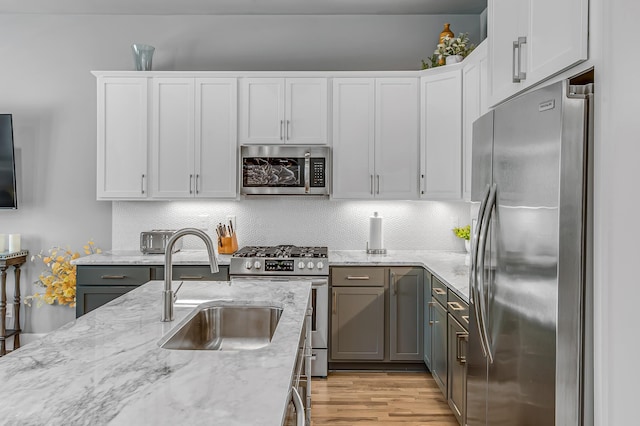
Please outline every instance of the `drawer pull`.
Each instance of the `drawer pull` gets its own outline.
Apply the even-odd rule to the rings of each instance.
[[[446,294],[446,290],[438,287],[434,287],[433,290],[434,293],[438,295],[444,295]]]
[[[459,303],[454,301],[455,302],[447,302],[448,306],[454,311],[459,311],[467,309]]]
[[[468,325],[469,323],[469,316],[467,315],[463,315],[462,318],[464,322]]]
[[[368,280],[371,278],[368,276],[352,276],[350,275],[345,278],[348,280]]]
[[[197,275],[182,275],[178,278],[181,280],[202,280],[204,277],[200,275],[196,276]]]
[[[127,278],[126,277],[126,275],[103,275],[102,274],[101,279],[119,279],[119,280]]]
[[[457,342],[456,347],[456,355],[457,361],[461,364],[466,364],[466,353],[465,355],[463,349],[463,344],[467,341],[468,337],[468,333],[464,332],[457,332],[456,335]]]

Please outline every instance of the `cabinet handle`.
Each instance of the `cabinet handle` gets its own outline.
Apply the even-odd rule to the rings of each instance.
[[[345,278],[348,280],[368,280],[371,278],[368,276],[352,276],[350,275]]]
[[[456,335],[457,342],[456,343],[456,357],[457,361],[461,364],[466,364],[466,355],[463,354],[462,344],[467,341],[467,339],[468,333],[464,332],[457,332]]]
[[[283,140],[283,129],[284,121],[282,120],[280,120],[280,140]]]
[[[447,302],[448,306],[454,311],[458,311],[465,310],[465,307],[463,306],[459,303],[454,301],[455,302]]]
[[[431,301],[427,303],[429,308],[428,311],[428,324],[431,326],[436,322],[432,320],[431,313],[432,309],[430,308],[435,305],[435,302]]]
[[[126,275],[103,275],[102,274],[101,279],[119,279],[119,280],[127,278],[126,277]]]
[[[289,140],[290,138],[290,120],[286,120],[286,124],[285,135],[286,140]]]
[[[200,280],[204,279],[204,277],[200,275],[198,276],[192,275],[194,276],[188,275],[181,275],[179,278],[179,280]]]
[[[304,156],[304,172],[305,176],[304,177],[305,193],[309,193],[310,191],[310,172],[311,174],[310,167],[310,152],[306,152]]]
[[[461,316],[461,317],[466,324],[468,325],[469,323],[469,317],[468,315],[465,315]]]
[[[199,179],[200,175],[198,174],[196,174],[195,187],[196,194],[199,194]]]
[[[397,286],[395,277],[395,273],[390,271],[390,279],[392,287],[392,294],[395,295],[397,294]]]
[[[189,193],[192,194],[193,194],[193,174],[190,174],[189,177]]]
[[[378,175],[380,174],[376,175],[377,179],[377,186],[376,193],[379,194],[380,194],[380,175]]]
[[[337,292],[335,291],[333,291],[333,314],[336,314],[337,310]]]
[[[370,176],[370,194],[373,195],[374,193],[374,176],[372,173]]]
[[[145,179],[145,174],[142,174],[141,177],[141,194],[145,194],[145,187],[144,183]]]
[[[446,294],[446,290],[443,289],[438,287],[434,287],[433,290],[434,293],[438,295],[444,295]]]
[[[526,79],[526,72],[522,71],[521,67],[522,63],[522,45],[527,43],[526,37],[518,37],[518,40],[513,42],[512,59],[512,83],[518,83]],[[516,71],[516,49],[517,51],[517,61],[518,65]]]

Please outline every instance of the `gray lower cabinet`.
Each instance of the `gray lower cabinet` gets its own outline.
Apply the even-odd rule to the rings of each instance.
[[[448,314],[448,386],[447,395],[448,403],[457,419],[460,424],[464,425],[466,402],[466,355],[467,351],[468,331],[456,320],[452,314]]]
[[[335,360],[375,360],[382,361],[384,357],[384,321],[385,317],[384,300],[384,287],[332,287],[331,359]]]
[[[445,398],[447,394],[447,310],[438,300],[434,295],[431,301],[431,316],[432,320],[431,328],[432,338],[431,342],[432,348],[431,373]]]
[[[395,267],[389,269],[389,357],[391,361],[423,361],[423,338],[422,334],[423,312],[423,268]]]
[[[431,313],[431,275],[428,271],[424,270],[423,293],[423,318],[424,316],[423,325],[423,360],[427,368],[431,371],[432,365],[432,346],[431,342],[432,336],[432,329],[431,322],[432,318]]]
[[[76,317],[83,315],[101,306],[151,280],[164,280],[164,267],[160,266],[138,265],[103,265],[99,266],[89,265],[78,265],[76,273]],[[208,265],[173,265],[173,279],[187,281],[199,280],[216,281],[229,281],[228,266],[224,265],[219,267],[219,273],[212,274]]]

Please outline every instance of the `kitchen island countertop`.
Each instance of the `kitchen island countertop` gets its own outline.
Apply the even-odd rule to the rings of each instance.
[[[172,424],[281,425],[286,410],[300,336],[311,291],[309,283],[293,282],[254,283],[204,282],[185,282],[179,290],[174,322],[160,322],[162,281],[152,281],[0,359],[0,399],[0,418],[8,424],[42,425],[46,424],[93,425]],[[267,304],[283,307],[283,312],[271,343],[264,348],[242,351],[198,351],[162,349],[156,343],[195,307],[194,303],[206,300],[230,300],[255,304]]]

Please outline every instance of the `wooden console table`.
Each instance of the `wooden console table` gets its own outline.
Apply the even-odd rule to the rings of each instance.
[[[14,335],[14,341],[13,350],[20,348],[20,335],[21,331],[20,324],[20,305],[21,301],[20,288],[20,267],[27,261],[28,251],[24,250],[16,252],[8,252],[0,253],[1,286],[0,291],[0,356],[6,355],[6,339]],[[13,305],[14,325],[14,329],[6,329],[6,311],[7,303],[6,288],[7,270],[10,266],[14,266],[15,280],[15,288]]]

